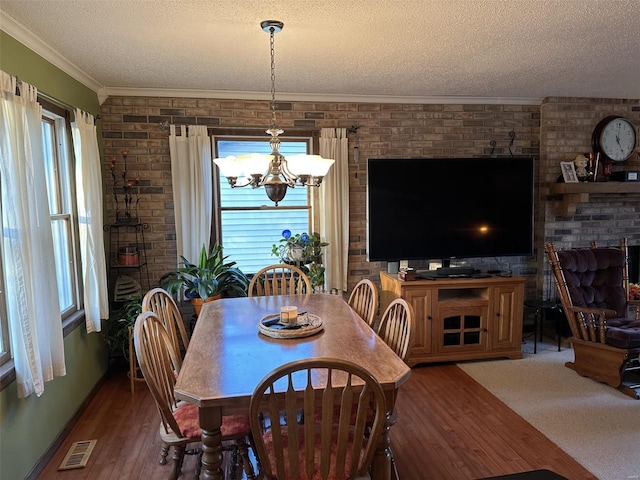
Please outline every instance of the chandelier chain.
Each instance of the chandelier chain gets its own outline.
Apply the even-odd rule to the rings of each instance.
[[[270,52],[271,62],[270,66],[271,72],[271,101],[272,119],[272,123],[273,127],[277,127],[276,120],[276,114],[275,91],[275,54],[274,41],[275,27],[271,26],[270,29]]]

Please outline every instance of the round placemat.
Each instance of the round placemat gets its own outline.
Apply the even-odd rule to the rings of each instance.
[[[323,321],[319,316],[307,313],[299,319],[298,325],[304,324],[302,326],[295,328],[288,328],[285,326],[278,324],[267,326],[263,324],[264,321],[272,317],[270,315],[258,323],[258,326],[260,333],[273,338],[301,338],[316,334],[323,329]],[[306,316],[306,320],[302,319]]]

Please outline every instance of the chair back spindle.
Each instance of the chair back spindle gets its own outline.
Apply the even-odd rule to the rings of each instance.
[[[249,285],[248,292],[248,297],[259,296],[286,295],[309,294],[312,292],[310,279],[301,269],[293,265],[283,264],[274,264],[266,267],[258,271],[253,277]]]
[[[336,479],[356,478],[365,475],[372,462],[378,440],[385,423],[385,404],[384,393],[379,383],[371,374],[356,364],[339,359],[322,358],[296,361],[277,368],[263,379],[255,389],[250,402],[250,420],[259,460],[267,479],[327,478]],[[270,419],[270,424],[265,430],[263,421],[265,417]],[[298,422],[300,408],[305,421]]]
[[[378,293],[375,285],[370,279],[361,279],[356,285],[350,295],[348,302],[352,309],[373,328],[375,324],[376,317],[378,306]]]
[[[154,288],[146,293],[142,302],[142,312],[149,311],[153,311],[158,317],[163,324],[168,333],[174,347],[179,352],[186,351],[189,341],[183,319],[177,306],[173,298],[163,288]]]
[[[378,329],[378,334],[392,349],[402,360],[406,362],[408,358],[412,344],[414,333],[413,308],[407,301],[401,298],[397,298],[391,302],[383,314]]]

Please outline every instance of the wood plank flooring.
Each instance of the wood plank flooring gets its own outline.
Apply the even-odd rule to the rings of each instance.
[[[398,421],[391,431],[393,450],[400,478],[404,480],[467,480],[539,469],[549,469],[571,480],[598,480],[594,476],[455,365],[443,364],[413,367],[411,379],[401,387],[397,404]],[[135,396],[130,395],[128,380],[124,374],[114,374],[105,383],[60,448],[38,478],[42,480],[60,480],[163,479],[168,477],[170,465],[158,465],[160,446],[158,413],[144,384],[137,384]],[[72,442],[93,439],[99,440],[85,469],[58,472],[58,468]],[[194,478],[195,457],[187,456],[181,478]]]

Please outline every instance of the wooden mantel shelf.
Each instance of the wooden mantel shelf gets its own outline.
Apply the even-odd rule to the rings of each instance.
[[[558,195],[562,196],[561,214],[564,216],[575,216],[577,203],[588,203],[590,194],[640,194],[640,182],[619,182],[611,181],[609,182],[594,182],[572,183],[555,183],[550,185],[549,193],[553,195]]]

